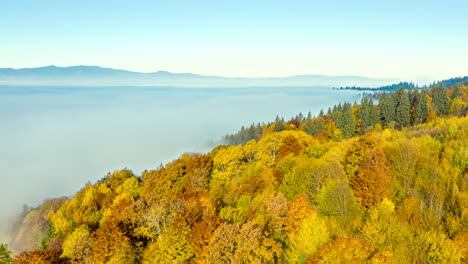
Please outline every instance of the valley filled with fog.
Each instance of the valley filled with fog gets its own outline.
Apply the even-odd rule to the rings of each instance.
[[[105,176],[107,172],[126,167],[138,175],[145,169],[151,169],[174,159],[184,152],[208,152],[214,145],[222,143],[222,137],[252,123],[273,121],[276,114],[288,119],[300,112],[317,115],[321,108],[325,109],[339,102],[359,100],[359,92],[351,90],[334,90],[330,88],[231,88],[227,89],[130,87],[25,87],[3,86],[0,90],[0,147],[0,167],[4,176],[0,188],[0,211],[3,217],[14,214],[24,203],[34,206],[48,198],[73,194],[89,181],[93,182]]]

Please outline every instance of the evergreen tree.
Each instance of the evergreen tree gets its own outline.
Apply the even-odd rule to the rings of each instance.
[[[338,111],[342,111],[343,109],[341,102],[340,102],[337,107],[336,110]]]
[[[441,83],[437,85],[433,85],[431,91],[431,95],[433,99],[433,105],[436,107],[437,115],[442,116],[443,116],[447,115],[450,107],[450,104],[449,99],[447,94],[447,90],[444,85]]]
[[[301,111],[298,115],[296,115],[295,119],[301,122],[304,120],[304,117]]]
[[[414,115],[414,124],[420,124],[425,122],[427,118],[428,108],[427,96],[428,96],[426,92],[421,92],[419,95],[418,103],[417,103]]]
[[[374,105],[373,100],[374,99],[370,99],[369,102],[369,111],[370,125],[373,126],[378,123],[382,123],[380,121],[380,113],[378,107]]]
[[[367,97],[363,97],[361,100],[361,104],[358,109],[357,114],[357,119],[361,120],[360,126],[360,130],[361,134],[364,134],[366,130],[371,124],[371,119],[370,114],[371,110],[371,106],[369,102],[371,100]]]
[[[316,135],[322,130],[323,130],[325,122],[324,121],[323,117],[319,116],[310,122],[310,126],[306,126],[306,128],[305,132],[311,135]]]
[[[337,108],[334,108],[334,110],[329,116],[329,117],[337,126],[339,129],[342,125],[342,112],[337,110]]]
[[[3,264],[8,264],[12,263],[12,259],[10,255],[11,255],[11,251],[8,250],[8,246],[5,244],[0,244],[0,263]]]
[[[284,130],[285,128],[283,122],[285,121],[277,115],[275,119],[275,132],[279,132]]]
[[[453,89],[452,98],[453,99],[454,99],[460,96],[461,94],[461,92],[460,85],[455,85]]]
[[[396,100],[396,105],[395,120],[397,124],[397,127],[401,129],[402,128],[410,125],[410,103],[408,93],[402,88],[401,88],[394,94],[395,96]]]
[[[256,130],[255,125],[253,122],[249,128],[248,128],[246,136],[244,140],[244,142],[247,142],[256,137]]]
[[[255,127],[256,133],[254,134],[259,135],[263,134],[263,132],[262,125],[259,123],[257,123],[256,129]]]
[[[354,117],[352,112],[352,108],[350,104],[345,104],[342,116],[342,127],[338,127],[341,129],[343,137],[348,138],[353,137],[355,134],[355,126]]]
[[[380,98],[379,102],[380,114],[380,118],[382,125],[386,127],[390,125],[390,123],[394,122],[395,120],[395,104],[393,98],[393,97],[388,95],[384,92]]]

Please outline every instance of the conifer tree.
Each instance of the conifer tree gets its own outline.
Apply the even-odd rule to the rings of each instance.
[[[382,125],[386,127],[390,125],[391,123],[395,121],[395,104],[393,98],[393,97],[388,95],[384,92],[380,98],[379,102],[380,114],[380,119],[382,123]]]
[[[316,135],[324,128],[325,122],[323,118],[324,117],[319,116],[313,120],[312,121],[308,132],[306,129],[306,133],[310,134],[311,135]]]
[[[427,101],[427,97],[428,95],[424,92],[423,92],[419,94],[418,103],[417,103],[414,115],[414,119],[413,123],[416,124],[420,124],[425,122],[427,118],[427,115],[428,111],[427,106],[428,102]]]
[[[395,96],[396,100],[396,105],[395,120],[397,124],[397,127],[401,129],[402,128],[410,125],[410,103],[408,93],[402,88],[401,88],[394,94]]]
[[[0,263],[5,264],[10,264],[12,261],[12,259],[10,255],[11,253],[12,252],[8,250],[8,246],[5,244],[0,244]]]
[[[370,101],[372,100],[367,97],[363,97],[361,101],[361,104],[357,112],[357,119],[361,120],[360,129],[361,134],[364,134],[366,130],[369,126],[372,126],[372,117],[371,119],[372,111],[372,106]]]
[[[322,108],[319,113],[319,116],[322,117],[324,116],[324,112]]]
[[[282,118],[280,119],[281,118],[277,115],[275,119],[275,132],[279,132],[283,130],[284,130],[284,126],[283,122],[284,122]]]
[[[374,126],[376,124],[381,123],[380,120],[380,113],[377,106],[374,105],[373,100],[374,99],[370,99],[369,102],[369,111],[370,125]]]
[[[433,86],[431,90],[431,95],[433,99],[433,105],[436,107],[437,115],[442,116],[448,115],[448,111],[450,107],[450,104],[449,99],[447,95],[447,90],[444,85],[441,83]]]
[[[355,134],[355,124],[351,106],[350,104],[345,104],[342,116],[342,123],[340,128],[344,137],[347,138],[353,137]]]

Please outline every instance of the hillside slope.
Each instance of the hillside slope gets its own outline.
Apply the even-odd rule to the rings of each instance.
[[[94,184],[87,184],[70,199],[62,198],[47,201],[41,206],[27,213],[10,246],[23,252],[16,257],[15,263],[47,262],[52,263],[328,263],[332,262],[423,263],[460,263],[465,259],[463,219],[464,212],[463,199],[466,195],[464,180],[467,175],[468,164],[466,152],[468,147],[467,86],[438,89],[450,105],[439,104],[438,91],[424,94],[429,101],[424,123],[399,127],[394,124],[374,123],[346,138],[329,115],[322,116],[326,121],[322,129],[314,135],[306,133],[304,123],[285,123],[282,130],[275,132],[276,123],[265,127],[258,139],[236,146],[220,145],[207,154],[194,153],[186,154],[162,167],[144,171],[140,177],[125,169],[113,172]],[[351,111],[354,122],[363,124],[356,112]]]

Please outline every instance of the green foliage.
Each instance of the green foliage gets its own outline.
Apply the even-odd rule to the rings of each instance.
[[[402,128],[410,125],[410,102],[408,93],[406,92],[401,88],[396,93],[392,95],[394,98],[395,103],[396,101],[395,114],[395,121],[397,125],[397,127],[401,129]]]
[[[423,92],[421,93],[420,93],[418,98],[416,107],[414,115],[413,124],[421,124],[426,122],[429,110],[428,112],[428,97],[427,93]]]
[[[0,244],[0,263],[3,264],[8,264],[12,263],[11,252],[12,251],[8,250],[8,245],[4,244]]]
[[[443,84],[437,84],[439,85],[434,85],[431,90],[431,95],[433,99],[433,103],[436,109],[438,115],[444,116],[447,115],[450,107],[449,99],[447,94],[447,90]]]

